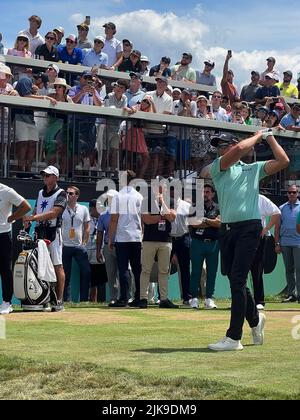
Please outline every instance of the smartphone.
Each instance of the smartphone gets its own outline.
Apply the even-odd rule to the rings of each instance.
[[[85,23],[88,25],[90,25],[91,20],[90,16],[86,16],[85,19]]]
[[[228,54],[232,55],[232,50],[228,50]]]

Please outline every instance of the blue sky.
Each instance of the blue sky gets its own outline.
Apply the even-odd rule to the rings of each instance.
[[[232,64],[236,74],[236,81],[239,86],[249,79],[248,74],[251,69],[265,70],[265,59],[271,54],[278,58],[278,67],[281,72],[289,68],[295,72],[300,72],[299,39],[298,30],[300,18],[299,2],[292,0],[286,3],[281,0],[244,2],[235,0],[222,1],[196,0],[183,1],[115,0],[106,1],[96,0],[52,0],[39,2],[31,0],[6,0],[1,17],[1,30],[3,34],[5,46],[11,46],[17,33],[28,26],[27,18],[32,14],[38,14],[43,18],[42,35],[57,25],[63,26],[67,33],[76,33],[76,24],[80,22],[86,14],[92,17],[91,36],[103,33],[102,24],[109,19],[117,23],[119,39],[129,37],[142,52],[151,58],[152,65],[163,55],[169,55],[173,62],[178,60],[185,50],[191,51],[195,57],[193,63],[196,68],[202,67],[204,58],[213,58],[217,63],[215,71],[218,76],[221,72],[226,49],[232,49],[234,53]]]

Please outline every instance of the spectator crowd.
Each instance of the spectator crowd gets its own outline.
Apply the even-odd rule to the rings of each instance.
[[[17,108],[9,114],[7,108],[1,107],[1,144],[8,144],[11,139],[9,127],[14,126],[15,168],[18,177],[30,174],[37,156],[48,165],[56,165],[64,176],[68,175],[72,159],[67,158],[73,153],[76,170],[105,171],[115,172],[120,169],[134,169],[139,177],[173,176],[183,161],[188,162],[189,170],[199,173],[215,157],[215,151],[209,143],[214,131],[197,128],[183,130],[173,125],[147,123],[131,124],[120,120],[81,116],[76,118],[75,124],[70,124],[66,114],[55,112],[55,105],[60,102],[121,109],[129,115],[138,111],[194,118],[243,125],[274,128],[296,132],[300,130],[300,108],[298,87],[293,82],[293,73],[289,70],[284,71],[282,77],[276,68],[276,58],[267,57],[267,68],[263,71],[251,70],[249,83],[240,92],[234,83],[234,72],[229,66],[233,51],[228,51],[224,64],[220,90],[216,86],[215,63],[209,59],[205,60],[203,69],[197,70],[192,67],[193,55],[187,52],[173,65],[170,57],[164,55],[158,64],[151,66],[149,58],[136,48],[133,42],[127,39],[117,40],[117,27],[112,21],[103,25],[104,33],[89,39],[89,21],[77,25],[78,34],[66,34],[61,26],[48,31],[45,36],[41,36],[42,19],[34,14],[29,19],[29,28],[18,33],[14,46],[7,49],[7,55],[45,60],[52,62],[44,72],[34,73],[32,69],[24,66],[0,66],[0,94],[47,100],[54,106],[49,113]],[[78,81],[73,75],[68,82],[61,76],[60,63],[85,66],[91,68],[82,72]],[[130,81],[121,78],[110,85],[99,76],[98,69],[103,69],[129,73]],[[298,158],[295,150],[287,177],[295,181],[298,177]],[[189,87],[180,89],[171,86],[173,80],[189,83]],[[199,85],[211,87],[211,92],[198,90]],[[144,76],[153,77],[153,83],[145,82]],[[73,135],[76,139],[71,147],[69,140]],[[4,47],[1,43],[0,49],[4,52]]]

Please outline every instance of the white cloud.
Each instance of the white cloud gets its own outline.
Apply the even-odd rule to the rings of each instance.
[[[219,46],[214,42],[207,45],[208,39],[213,39],[215,29],[200,21],[204,10],[202,5],[198,4],[193,12],[183,16],[179,16],[172,12],[160,13],[153,10],[138,10],[117,15],[97,17],[93,18],[91,27],[90,36],[103,34],[103,24],[108,21],[116,22],[117,28],[117,35],[119,39],[127,38],[133,41],[135,48],[140,49],[142,53],[150,57],[152,65],[156,65],[164,54],[170,56],[173,64],[180,59],[183,52],[190,52],[194,55],[193,68],[202,69],[204,59],[213,59],[216,63],[215,73],[219,81],[222,75],[223,65],[227,50]],[[263,72],[266,68],[266,58],[271,55],[277,58],[279,72],[289,69],[294,72],[295,78],[300,69],[300,54],[296,49],[283,51],[273,50],[260,50],[251,43],[247,44],[254,48],[248,51],[233,52],[233,58],[230,66],[235,74],[235,82],[239,88],[250,81],[250,71],[254,69]],[[70,21],[76,24],[84,19],[82,15],[76,14],[71,16]],[[219,33],[222,33],[222,22],[220,22]]]

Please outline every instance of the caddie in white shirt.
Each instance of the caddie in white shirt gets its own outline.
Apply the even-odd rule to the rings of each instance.
[[[21,219],[31,208],[28,202],[14,190],[3,184],[0,184],[0,264],[0,274],[2,282],[2,292],[3,302],[0,308],[0,314],[10,314],[13,310],[11,303],[13,294],[12,256],[12,242],[11,237],[12,223],[17,220]],[[13,206],[17,209],[12,213]]]
[[[121,189],[118,195],[113,198],[111,209],[111,217],[109,229],[109,247],[111,251],[116,248],[117,263],[119,271],[120,293],[120,300],[109,307],[123,307],[127,306],[129,295],[129,262],[131,266],[135,281],[135,294],[134,301],[128,304],[133,307],[139,307],[140,295],[141,256],[142,242],[142,226],[141,215],[143,196],[130,185],[132,181],[136,178],[136,174],[131,171],[123,172],[127,177],[127,186]]]
[[[263,279],[266,244],[267,237],[271,236],[270,230],[275,226],[280,226],[281,211],[271,200],[264,196],[260,194],[259,197],[259,211],[261,216],[263,229],[261,236],[260,241],[252,267],[251,271],[253,283],[254,295],[254,299],[258,310],[264,310],[265,305],[264,284]],[[279,238],[275,238],[275,242],[278,242]],[[267,218],[270,218],[268,225],[267,223]]]

